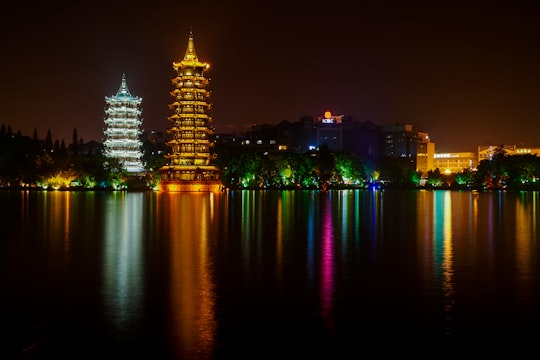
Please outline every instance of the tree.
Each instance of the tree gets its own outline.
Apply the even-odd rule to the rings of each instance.
[[[470,169],[466,168],[456,174],[455,175],[455,181],[458,187],[460,188],[464,187],[466,188],[474,186],[475,180],[475,173]]]
[[[49,151],[53,149],[53,143],[52,136],[50,130],[48,130],[47,133],[45,141],[45,147],[47,151]]]
[[[72,142],[69,147],[71,149],[71,153],[74,155],[78,155],[79,151],[79,140],[78,133],[76,128],[74,128],[72,135]]]
[[[428,186],[438,188],[442,187],[445,182],[444,183],[444,178],[439,169],[439,168],[434,169],[436,170],[432,170],[428,171],[427,176],[427,181],[426,181]]]
[[[318,154],[315,158],[314,167],[317,175],[319,179],[319,184],[322,189],[325,189],[334,182],[335,182],[337,173],[336,174],[335,160],[334,155],[326,143],[323,143],[319,148]]]
[[[241,155],[240,161],[240,165],[238,169],[238,177],[240,182],[243,187],[257,187],[261,184],[262,178],[261,173],[263,160],[261,155],[256,153],[251,152],[247,152]]]
[[[508,179],[508,159],[507,154],[502,146],[496,148],[491,159],[481,160],[477,168],[477,178],[480,185],[486,189],[501,189],[506,188],[506,183]]]
[[[362,163],[360,159],[352,154],[340,152],[341,153],[335,153],[335,165],[338,175],[343,178],[344,182],[352,184],[358,184],[363,182],[364,178],[367,177]]]
[[[416,186],[415,180],[418,179],[418,174],[415,169],[414,163],[408,158],[404,157],[400,158],[384,157],[380,164],[380,170],[379,179],[389,184],[388,186],[397,187],[408,188]]]

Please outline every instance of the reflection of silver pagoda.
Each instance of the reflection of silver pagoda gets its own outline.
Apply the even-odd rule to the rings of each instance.
[[[143,155],[141,135],[142,135],[142,120],[141,116],[142,112],[140,106],[143,98],[132,96],[127,87],[125,75],[123,73],[121,85],[116,95],[109,97],[105,97],[106,103],[106,107],[105,111],[106,115],[105,122],[106,127],[104,133],[106,138],[104,142],[105,148],[105,156],[116,159],[122,164],[122,166],[127,172],[141,174],[144,170],[142,159]]]
[[[210,93],[207,89],[210,80],[205,76],[210,65],[199,61],[195,52],[193,36],[190,31],[187,50],[183,60],[179,62],[173,62],[173,67],[178,75],[171,80],[175,88],[170,93],[174,100],[169,106],[173,113],[168,119],[173,125],[166,130],[169,137],[167,144],[171,151],[164,156],[169,162],[159,169],[161,177],[159,185],[159,191],[219,191],[221,187],[218,168],[212,164],[214,157],[210,150],[214,144],[210,137],[213,133],[210,124],[213,120],[209,113],[211,108],[210,99]]]

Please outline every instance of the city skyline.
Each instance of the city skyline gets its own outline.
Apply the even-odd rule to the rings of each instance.
[[[228,5],[205,3],[206,7],[190,3],[141,4],[137,6],[121,1],[110,4],[94,4],[84,7],[61,1],[48,4],[30,1],[3,12],[0,27],[6,35],[1,52],[2,102],[0,122],[28,136],[36,129],[42,139],[50,129],[53,138],[70,142],[73,129],[86,141],[103,139],[105,97],[116,94],[119,78],[125,73],[132,92],[141,97],[144,130],[164,131],[168,127],[171,81],[175,74],[171,64],[184,56],[189,31],[193,30],[196,52],[201,61],[210,63],[210,70],[214,123],[217,132],[223,133],[248,130],[251,124],[276,124],[284,120],[294,122],[304,115],[316,117],[327,111],[382,126],[394,123],[414,123],[429,134],[438,152],[473,151],[480,145],[515,144],[519,146],[539,146],[540,109],[537,103],[540,82],[537,12],[525,5],[463,4],[415,1],[404,4],[390,1],[372,4],[325,6],[275,3],[254,7],[238,2]]]

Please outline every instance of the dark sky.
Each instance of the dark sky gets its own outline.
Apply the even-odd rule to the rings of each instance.
[[[429,133],[437,151],[476,151],[478,145],[514,144],[540,147],[540,12],[524,2],[424,1],[360,1],[345,5],[338,1],[316,2],[162,1],[145,2],[121,1],[100,2],[34,1],[14,2],[0,13],[1,46],[0,51],[0,122],[31,137],[35,128],[42,139],[50,128],[53,139],[64,139],[69,145],[75,128],[84,141],[103,139],[105,97],[116,94],[124,72],[131,94],[143,97],[143,129],[163,131],[169,126],[171,80],[175,75],[171,62],[181,60],[185,54],[189,29],[193,31],[198,60],[210,63],[214,125],[219,133],[246,130],[250,124],[276,124],[284,120],[293,122],[305,115],[317,117],[326,110],[361,121],[368,120],[378,125],[413,122]]]

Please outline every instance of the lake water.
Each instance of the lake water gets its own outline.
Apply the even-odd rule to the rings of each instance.
[[[215,193],[1,191],[0,303],[3,331],[2,358],[101,358],[105,356],[163,359],[283,358],[294,353],[310,355],[365,354],[376,348],[379,354],[399,350],[400,354],[427,354],[431,345],[447,352],[458,344],[475,344],[478,349],[496,350],[513,339],[514,344],[540,335],[540,209],[538,192],[509,192],[365,190],[334,191],[236,191]]]

